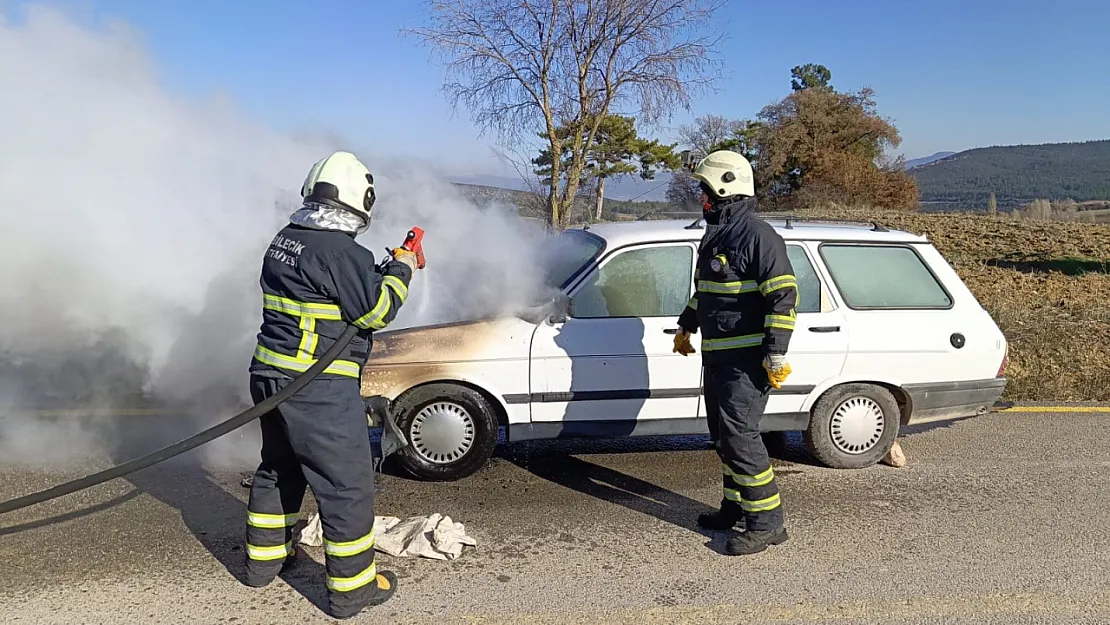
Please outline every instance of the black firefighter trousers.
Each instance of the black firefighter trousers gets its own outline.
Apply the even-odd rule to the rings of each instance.
[[[723,480],[722,516],[736,520],[744,520],[749,531],[775,530],[785,525],[779,491],[767,451],[760,434],[760,422],[767,403],[770,388],[766,371],[762,367],[760,356],[734,364],[706,365],[704,371],[704,390],[708,424],[712,438],[717,440],[716,449],[722,462]]]
[[[374,478],[366,412],[357,378],[313,380],[294,396],[260,419],[262,435],[261,462],[254,476],[248,504],[247,525],[247,583],[253,586],[265,585],[275,578],[293,549],[293,527],[297,522],[306,487],[310,485],[319,509],[325,547],[326,583],[330,610],[334,616],[355,614],[368,603],[377,587],[373,528],[374,518]],[[289,380],[251,376],[251,395],[256,404],[278,392]]]

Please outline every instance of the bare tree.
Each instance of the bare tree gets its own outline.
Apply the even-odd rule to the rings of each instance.
[[[610,111],[625,110],[646,126],[655,126],[678,108],[688,109],[693,93],[711,86],[718,63],[711,52],[721,36],[709,35],[719,28],[713,16],[728,0],[441,0],[428,2],[431,26],[407,30],[445,57],[448,77],[443,86],[455,109],[466,107],[483,134],[492,130],[505,145],[540,136],[552,154],[570,154],[566,164],[556,159],[547,192],[549,224],[560,227],[572,205],[600,124]],[[565,138],[556,133],[560,126],[572,128]]]
[[[694,153],[696,158],[702,158],[712,151],[716,147],[733,139],[746,129],[745,121],[726,118],[722,116],[712,114],[696,118],[693,123],[680,126],[678,130],[678,134],[681,144],[691,149]]]

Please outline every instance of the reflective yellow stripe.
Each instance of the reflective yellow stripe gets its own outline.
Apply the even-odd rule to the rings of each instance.
[[[328,555],[348,557],[360,554],[374,547],[375,543],[375,534],[372,529],[370,533],[356,540],[344,542],[336,542],[330,541],[325,538],[325,551]]]
[[[248,557],[253,560],[262,561],[269,561],[282,559],[292,554],[293,550],[291,540],[283,545],[266,547],[252,545],[248,543],[246,546]]]
[[[315,328],[315,318],[310,316],[301,317],[299,327],[302,331],[302,335],[298,350],[298,358],[304,360],[312,360],[318,343],[318,335],[314,332]]]
[[[402,303],[407,299],[408,289],[402,280],[395,276],[385,276],[383,279],[383,286],[387,286],[394,290],[397,294]]]
[[[703,352],[718,351],[741,348],[756,347],[762,344],[763,334],[752,334],[733,337],[714,339],[703,339],[701,345]]]
[[[723,282],[717,282],[705,280],[699,280],[697,283],[697,291],[706,293],[730,295],[751,292],[756,292],[760,290],[759,285],[754,281],[747,280],[743,281]]]
[[[344,578],[337,578],[329,576],[326,579],[326,585],[328,589],[340,592],[347,592],[355,590],[362,587],[375,580],[376,576],[376,561],[360,573],[352,577]]]
[[[731,501],[739,503],[742,510],[749,512],[767,512],[778,508],[781,504],[780,494],[776,494],[763,500],[751,501],[743,499],[737,490],[725,488],[724,493],[725,498]]]
[[[688,302],[687,307],[697,311],[698,301],[696,293]]]
[[[740,503],[742,510],[750,512],[765,512],[773,510],[781,505],[780,495],[776,493],[770,497],[761,500],[751,501],[741,499]]]
[[[258,344],[253,357],[262,363],[298,372],[306,371],[318,360],[293,357],[277,353]],[[324,370],[325,373],[348,376],[357,378],[361,376],[361,367],[355,362],[344,360],[336,360]]]
[[[385,276],[377,303],[372,310],[355,321],[353,324],[363,329],[371,329],[378,330],[382,329],[387,325],[384,320],[391,308],[391,296],[386,287],[397,295],[402,304],[406,300],[408,291],[402,280],[394,276]]]
[[[753,476],[744,474],[739,474],[732,471],[727,465],[723,465],[723,471],[725,475],[729,477],[740,486],[751,487],[758,487],[766,485],[772,482],[774,478],[773,468],[769,468],[765,471]]]
[[[339,306],[328,303],[312,303],[302,302],[270,294],[263,293],[263,308],[300,317],[313,317],[328,320],[342,320]]]
[[[285,514],[267,514],[248,511],[247,524],[258,528],[269,529],[291,527],[295,525],[298,520],[299,513]]]
[[[317,320],[342,321],[340,307],[334,304],[302,302],[271,294],[263,293],[263,308],[287,314],[299,319],[298,326],[301,331],[301,336],[296,355],[292,356],[283,354],[258,346],[254,356],[260,362],[274,366],[299,372],[305,371],[316,362],[315,353],[319,345],[319,334],[315,333]],[[361,372],[357,364],[350,361],[337,360],[324,371],[327,373],[359,377]]]
[[[794,275],[787,274],[775,277],[769,279],[758,286],[758,289],[764,296],[776,290],[791,287],[797,289],[796,279]]]
[[[777,328],[791,330],[795,328],[795,317],[787,315],[766,315],[764,326],[770,328]]]

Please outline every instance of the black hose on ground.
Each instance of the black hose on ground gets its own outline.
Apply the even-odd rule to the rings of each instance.
[[[35,493],[0,503],[0,515],[82,490],[116,478],[121,477],[163,461],[195,448],[230,432],[269,412],[288,399],[315,378],[335,360],[358,331],[356,326],[350,325],[316,363],[278,392],[260,403],[233,417],[197,434],[162,449],[100,472]]]

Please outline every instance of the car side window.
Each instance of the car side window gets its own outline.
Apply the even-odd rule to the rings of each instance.
[[[799,245],[787,244],[788,257],[796,279],[799,298],[796,308],[797,313],[821,312],[821,285],[815,270],[804,249]]]
[[[694,252],[690,245],[659,245],[620,252],[588,277],[571,301],[569,315],[579,319],[628,317],[677,317],[687,305],[691,293]]]
[[[875,245],[821,244],[820,253],[836,285],[848,306],[855,309],[875,309],[890,308],[915,309],[950,308],[952,299],[914,250],[905,245]]]

